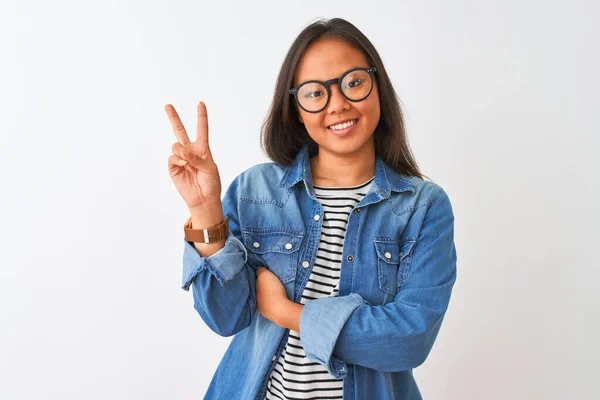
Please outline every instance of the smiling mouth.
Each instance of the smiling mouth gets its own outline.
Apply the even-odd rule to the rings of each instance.
[[[358,119],[353,119],[340,124],[331,125],[327,127],[327,129],[332,130],[342,130],[346,129],[351,126],[357,123],[358,121]]]

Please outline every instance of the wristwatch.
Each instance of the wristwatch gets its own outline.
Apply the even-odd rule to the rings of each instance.
[[[190,216],[184,225],[184,233],[186,241],[208,244],[218,242],[227,237],[228,231],[228,223],[229,217],[227,216],[219,223],[206,229],[192,229],[192,218]]]

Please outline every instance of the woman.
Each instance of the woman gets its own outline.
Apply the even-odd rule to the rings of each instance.
[[[172,105],[165,106],[177,137],[169,161],[170,175],[192,214],[185,225],[183,289],[193,288],[194,306],[207,325],[221,336],[235,335],[208,388],[206,399],[421,399],[411,370],[424,362],[439,331],[456,277],[456,254],[453,237],[453,212],[448,196],[439,185],[424,180],[409,149],[398,99],[375,47],[356,27],[341,18],[311,23],[294,41],[281,68],[271,109],[263,127],[263,145],[273,162],[254,166],[236,177],[222,199],[219,172],[209,149],[206,105],[199,103],[197,142],[191,142]]]

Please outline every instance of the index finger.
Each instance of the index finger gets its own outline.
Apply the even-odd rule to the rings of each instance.
[[[191,142],[182,123],[175,109],[171,104],[167,104],[164,108],[168,116],[178,141],[184,146]]]

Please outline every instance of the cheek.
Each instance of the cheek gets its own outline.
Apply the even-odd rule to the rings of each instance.
[[[380,116],[380,104],[378,95],[375,89],[368,98],[369,102],[365,103],[365,108],[363,111],[369,118],[369,122],[376,125],[378,123]]]
[[[320,114],[315,114],[305,113],[302,117],[304,121],[304,124],[306,128],[309,132],[324,128],[323,127],[323,118]]]
[[[368,125],[377,125],[380,117],[380,107],[378,101],[372,101],[370,102],[361,104],[361,106],[358,110]]]
[[[373,108],[373,113],[374,119],[378,122],[380,118],[380,106],[378,101]]]

